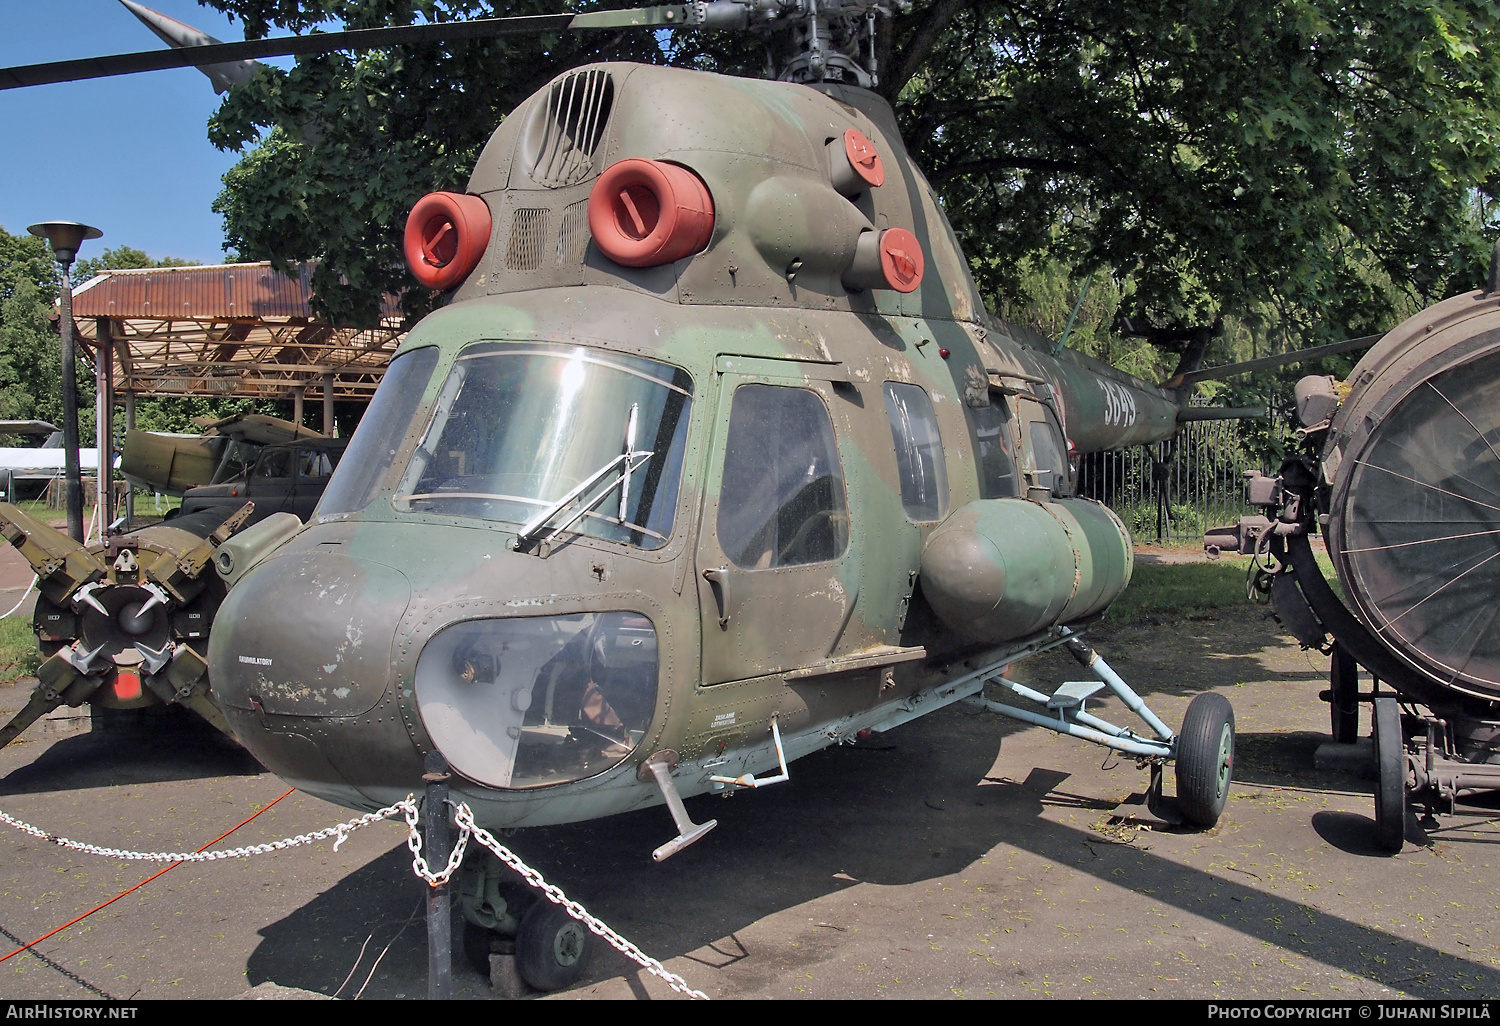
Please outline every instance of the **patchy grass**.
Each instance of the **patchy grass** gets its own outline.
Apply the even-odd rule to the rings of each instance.
[[[138,518],[152,518],[164,516],[167,512],[180,506],[182,501],[181,497],[158,495],[148,490],[135,489],[135,510]],[[32,499],[15,502],[20,509],[44,523],[66,520],[66,510],[62,507],[49,506],[44,499]],[[87,525],[93,514],[93,491],[85,488],[83,518]],[[123,505],[117,509],[117,515],[123,511]]]
[[[1107,622],[1121,625],[1128,624],[1150,617],[1189,616],[1228,606],[1249,606],[1245,588],[1248,556],[1214,561],[1178,564],[1139,564],[1134,568],[1130,584],[1122,596],[1107,612]]]
[[[1204,615],[1221,608],[1252,606],[1246,594],[1247,574],[1251,558],[1227,556],[1218,560],[1177,564],[1136,564],[1131,582],[1123,595],[1107,612],[1106,621],[1116,625],[1127,625],[1141,620]],[[1317,550],[1316,558],[1325,578],[1342,599],[1343,593],[1327,555]]]
[[[0,685],[10,685],[23,678],[34,676],[40,661],[36,638],[31,626],[30,618],[21,614],[0,620]]]

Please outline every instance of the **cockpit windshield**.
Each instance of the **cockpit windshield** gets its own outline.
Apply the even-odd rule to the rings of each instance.
[[[570,531],[650,549],[664,545],[672,532],[691,405],[691,380],[685,371],[654,361],[584,347],[549,343],[480,343],[460,354],[440,392],[427,435],[414,453],[393,502],[398,511],[441,513],[526,525],[567,499],[572,504],[566,514],[540,518]]]

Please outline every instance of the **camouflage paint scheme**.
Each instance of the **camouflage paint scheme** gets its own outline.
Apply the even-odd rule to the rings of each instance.
[[[973,412],[996,396],[1009,406],[1014,452],[1030,453],[1022,426],[1054,409],[1075,452],[1153,441],[1175,432],[1175,396],[1069,351],[1056,356],[989,318],[934,193],[908,159],[885,101],[859,88],[748,81],[683,70],[601,63],[562,77],[605,72],[613,82],[613,109],[585,177],[551,189],[531,179],[527,132],[547,118],[548,85],[502,123],[484,150],[467,189],[489,204],[494,230],[486,254],[446,307],[413,329],[401,352],[437,346],[437,365],[374,501],[360,512],[321,515],[259,560],[229,592],[210,642],[213,690],[236,736],[270,768],[300,788],[355,809],[375,808],[419,788],[424,754],[435,748],[414,697],[415,665],[425,643],[446,625],[473,619],[629,610],[650,618],[660,647],[655,717],[633,752],[611,770],[568,783],[505,791],[455,777],[452,788],[487,828],[571,822],[661,803],[658,787],[637,777],[642,760],[667,748],[681,755],[674,779],[683,796],[720,788],[707,778],[775,767],[769,727],[774,716],[792,759],[911,713],[955,675],[1036,650],[1059,619],[1087,622],[1123,590],[1131,567],[1128,536],[1103,506],[1048,494],[1023,455],[1014,498],[984,499],[976,459]],[[684,369],[694,382],[691,419],[673,532],[653,551],[574,533],[545,553],[515,551],[516,525],[461,516],[396,511],[391,501],[456,355],[476,340],[565,343],[651,358]],[[845,554],[830,563],[730,572],[727,597],[702,574],[723,560],[714,532],[731,392],[738,383],[790,383],[818,394],[834,423],[851,518]],[[924,546],[943,521],[914,523],[905,516],[883,382],[916,383],[928,394],[942,435],[951,512],[1004,527],[1008,508],[1055,523],[1056,544],[1007,585],[1037,616],[1021,631],[955,629],[938,618],[921,588]],[[632,270],[612,263],[576,227],[601,170],[631,156],[687,165],[709,186],[716,216],[707,250],[667,266]],[[920,240],[927,269],[916,291],[848,291],[840,281],[862,228],[906,227]],[[833,189],[825,143],[853,127],[873,141],[885,164],[886,182],[851,199]],[[527,267],[516,211],[546,211],[540,263]]]

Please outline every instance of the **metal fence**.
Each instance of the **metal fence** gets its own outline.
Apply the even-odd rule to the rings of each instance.
[[[1122,519],[1136,541],[1172,545],[1195,545],[1209,528],[1235,523],[1240,516],[1255,513],[1244,501],[1243,476],[1247,470],[1274,471],[1265,455],[1266,421],[1260,421],[1254,429],[1237,420],[1188,421],[1172,440],[1156,444],[1087,454],[1079,459],[1077,493],[1110,506]]]

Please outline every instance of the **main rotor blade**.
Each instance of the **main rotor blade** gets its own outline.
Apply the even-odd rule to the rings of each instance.
[[[686,25],[692,20],[687,6],[674,5],[641,9],[570,14],[523,16],[407,26],[383,27],[141,52],[0,69],[0,90],[177,68],[283,56],[307,55],[342,50],[354,50],[439,41],[451,41],[571,30]]]
[[[1326,357],[1370,348],[1383,337],[1385,333],[1379,333],[1321,346],[1292,351],[1278,355],[1181,374],[1161,383],[1158,388],[1173,389],[1203,381],[1216,379],[1320,359]]]

